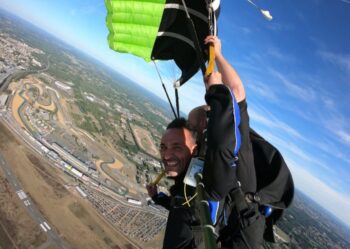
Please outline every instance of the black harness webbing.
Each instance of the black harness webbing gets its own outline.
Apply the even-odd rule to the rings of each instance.
[[[178,88],[175,88],[175,92],[176,106],[177,116],[179,119],[180,115],[180,110],[179,101]]]

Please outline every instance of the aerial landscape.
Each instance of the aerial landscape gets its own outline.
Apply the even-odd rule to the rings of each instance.
[[[162,171],[158,148],[162,133],[172,118],[172,113],[166,102],[118,72],[85,53],[18,17],[0,9],[0,249],[17,248],[69,248],[156,249],[161,248],[167,219],[167,210],[154,204],[147,195],[145,185],[155,179]],[[279,236],[276,244],[264,244],[264,248],[350,248],[350,228],[344,223],[300,191],[296,191],[293,203],[276,226],[276,232]],[[165,193],[171,184],[171,180],[163,179],[160,183],[160,189]]]

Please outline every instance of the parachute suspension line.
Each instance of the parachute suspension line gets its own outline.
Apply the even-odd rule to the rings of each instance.
[[[177,116],[175,110],[171,101],[167,90],[161,76],[156,63],[153,59],[152,62],[154,63],[157,73],[162,84],[163,89],[165,93],[169,104],[176,119],[177,118],[180,116]]]
[[[205,61],[202,54],[202,50],[200,44],[198,40],[198,36],[193,22],[189,14],[189,12],[185,2],[185,0],[182,0],[182,2],[186,15],[188,21],[187,23],[188,27],[190,30],[191,36],[195,46],[197,55],[197,59],[200,65],[201,70],[203,75],[205,75],[206,68],[205,63]]]
[[[179,100],[178,88],[176,86],[175,89],[175,93],[176,105],[177,117],[180,117],[180,113]]]

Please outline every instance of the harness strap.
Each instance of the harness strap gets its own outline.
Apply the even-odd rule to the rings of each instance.
[[[256,221],[258,211],[256,203],[248,201],[247,200],[243,192],[240,187],[238,187],[230,192],[229,197],[230,197],[232,202],[239,217],[239,221],[242,229],[247,227],[249,226]]]

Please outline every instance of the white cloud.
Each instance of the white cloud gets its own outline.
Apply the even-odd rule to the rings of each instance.
[[[263,108],[254,106],[254,107],[249,109],[249,115],[251,119],[267,127],[271,128],[278,129],[283,133],[290,136],[303,140],[304,140],[304,137],[296,130],[287,124],[281,121],[277,118],[270,112],[269,112],[264,109]]]
[[[270,55],[271,59],[276,59],[283,62],[293,62],[295,61],[295,57],[289,54],[286,54],[284,50],[283,53],[281,50],[276,47],[269,47],[266,52],[269,57]]]
[[[293,82],[279,72],[271,68],[269,69],[270,73],[275,77],[279,79],[287,89],[285,93],[290,95],[296,98],[298,98],[306,102],[312,102],[316,100],[316,96],[317,96],[316,92],[310,87],[304,86],[306,85],[301,86],[294,82]]]
[[[288,155],[304,165],[305,165],[306,162],[313,167],[320,167],[326,171],[330,171],[331,170],[328,164],[324,161],[319,158],[321,157],[316,157],[309,154],[306,150],[301,148],[297,143],[292,142],[283,135],[283,138],[282,136],[278,136],[276,130],[272,133],[268,131],[264,130],[261,131],[267,141],[276,146],[283,154],[284,155]],[[301,144],[299,145],[305,145],[303,144],[299,143]]]
[[[327,109],[328,110],[335,110],[337,108],[336,103],[334,99],[324,95],[319,95],[321,100],[323,104]]]
[[[338,54],[327,51],[319,51],[318,53],[321,57],[323,59],[341,68],[350,73],[350,54]]]
[[[348,131],[344,130],[338,130],[334,132],[336,133],[335,134],[344,142],[349,145],[350,145],[350,133]]]
[[[246,27],[239,27],[240,30],[245,34],[251,34],[252,32],[252,30],[250,28]]]
[[[321,124],[329,133],[334,135],[333,139],[337,139],[345,145],[350,147],[350,134],[349,125],[348,125],[350,121],[348,117],[345,117],[343,113],[342,113],[336,108],[333,109],[326,112],[325,113],[322,109],[316,110],[315,109],[315,114],[317,114],[317,121],[321,123]]]
[[[334,143],[334,139],[325,139],[324,136],[321,140],[321,138],[316,141],[310,140],[310,144],[312,144],[316,147],[318,148],[325,153],[329,155],[333,158],[333,157],[338,159],[350,165],[350,158],[348,154],[346,149],[344,150],[342,146],[337,145]]]
[[[294,29],[295,28],[291,25],[293,24],[287,24],[280,22],[269,22],[269,24],[265,27],[271,30],[276,32],[285,31],[290,31]]]
[[[270,84],[263,83],[259,81],[255,80],[251,80],[252,83],[250,84],[246,83],[245,86],[255,93],[261,97],[262,97],[267,100],[272,102],[276,102],[278,99],[277,95],[276,94],[273,89],[272,90]]]

